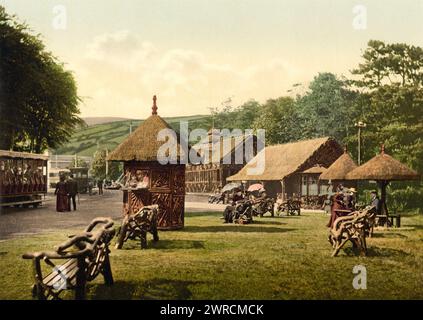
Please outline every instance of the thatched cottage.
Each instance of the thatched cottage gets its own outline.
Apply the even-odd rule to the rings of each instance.
[[[226,179],[229,181],[244,181],[247,183],[259,182],[263,183],[269,195],[275,197],[278,193],[282,194],[284,198],[296,196],[309,197],[317,196],[328,188],[318,181],[318,176],[333,163],[343,154],[343,148],[333,139],[328,137],[320,138],[277,145],[268,146],[263,150],[265,158],[265,167],[264,172],[258,175],[249,175],[247,171],[249,167],[254,167],[257,160],[258,155],[254,158],[236,174]]]
[[[200,164],[188,164],[186,167],[186,191],[194,193],[210,193],[224,186],[228,177],[237,173],[248,161],[245,151],[245,146],[251,142],[253,147],[252,156],[256,155],[257,145],[256,135],[233,135],[223,136],[219,130],[215,129],[210,129],[207,136],[191,147],[200,154],[205,150],[209,150],[209,159],[208,163]],[[236,154],[242,155],[241,163],[236,163]],[[224,148],[225,144],[231,147]],[[228,158],[231,161],[223,161]]]

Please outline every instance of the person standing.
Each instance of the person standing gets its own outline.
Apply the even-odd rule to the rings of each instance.
[[[378,195],[377,191],[371,191],[371,198],[370,205],[375,207],[376,209],[377,214],[380,214],[381,210],[381,202]]]
[[[66,182],[68,187],[69,207],[69,211],[71,211],[71,202],[72,202],[74,210],[76,210],[76,197],[78,193],[78,184],[76,180],[74,179],[73,174],[70,174],[68,181]]]
[[[56,184],[56,188],[54,193],[56,196],[56,211],[58,212],[62,212],[69,211],[68,187],[68,185],[66,181],[65,180],[65,176],[61,175],[63,176],[60,176],[60,181]]]
[[[99,195],[103,195],[103,180],[101,179],[100,178],[97,182],[97,186],[99,191]]]

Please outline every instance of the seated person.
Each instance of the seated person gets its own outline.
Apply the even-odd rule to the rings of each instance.
[[[148,188],[149,184],[149,178],[147,173],[142,171],[143,170],[136,170],[135,176],[131,175],[129,170],[126,175],[130,174],[129,175],[129,178],[125,186],[132,188],[141,189]]]
[[[241,190],[242,189],[234,189],[234,192],[232,198],[232,205],[235,205],[237,202],[242,201],[243,201],[245,197],[244,196]]]
[[[149,180],[149,178],[146,172],[143,173],[142,170],[137,170],[136,173],[136,188],[148,188]]]
[[[256,204],[254,203],[259,203],[263,201],[267,198],[267,194],[264,188],[263,188],[261,189],[260,189],[258,193],[258,197],[255,197],[253,203]]]

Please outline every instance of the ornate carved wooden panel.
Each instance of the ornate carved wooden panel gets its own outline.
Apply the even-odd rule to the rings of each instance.
[[[183,228],[184,222],[185,181],[185,165],[161,165],[156,162],[133,162],[131,163],[125,163],[125,172],[129,171],[135,174],[137,170],[148,171],[148,176],[151,177],[150,181],[150,185],[148,189],[136,190],[130,190],[124,191],[124,201],[123,213],[126,214],[136,212],[143,206],[147,205],[156,204],[159,206],[158,221],[158,229],[174,229]]]
[[[152,175],[151,188],[154,189],[170,189],[171,185],[170,174],[171,174],[171,170],[167,169],[168,170],[152,170]]]

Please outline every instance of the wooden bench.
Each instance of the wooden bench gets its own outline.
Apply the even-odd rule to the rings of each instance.
[[[75,299],[85,299],[86,295],[86,285],[88,281],[92,281],[101,273],[103,276],[106,285],[113,285],[113,280],[109,257],[109,244],[115,233],[113,226],[113,221],[109,218],[95,218],[89,225],[84,232],[70,237],[70,239],[59,246],[55,252],[47,252],[27,253],[23,255],[23,259],[32,259],[33,263],[33,271],[35,283],[32,289],[33,296],[41,300],[52,299],[58,299],[61,292],[65,290],[75,290]],[[43,270],[46,266],[41,264],[42,260],[52,271],[45,276],[43,274]],[[61,264],[54,263],[61,260]]]
[[[291,215],[296,215],[300,216],[301,212],[301,202],[298,200],[288,199],[288,200],[281,202],[277,200],[276,202],[277,204],[276,211],[279,216],[283,213],[281,212],[286,212],[288,216]]]
[[[149,205],[141,208],[137,213],[125,215],[123,219],[121,227],[118,233],[118,240],[116,246],[117,249],[121,249],[124,243],[129,239],[133,240],[140,239],[140,245],[142,249],[147,247],[147,232],[150,232],[153,236],[153,241],[158,241],[159,239],[157,226],[158,224],[158,205]]]
[[[348,215],[337,218],[334,222],[329,235],[329,240],[334,250],[331,256],[336,256],[344,245],[349,241],[351,241],[354,248],[359,250],[360,254],[365,255],[367,254],[367,250],[366,237],[371,236],[374,224],[376,213],[376,207],[367,207],[366,209],[353,212]]]
[[[401,225],[401,215],[399,214],[390,214],[388,215],[377,215],[376,218],[376,226],[381,226],[392,227],[394,226],[399,228]]]

